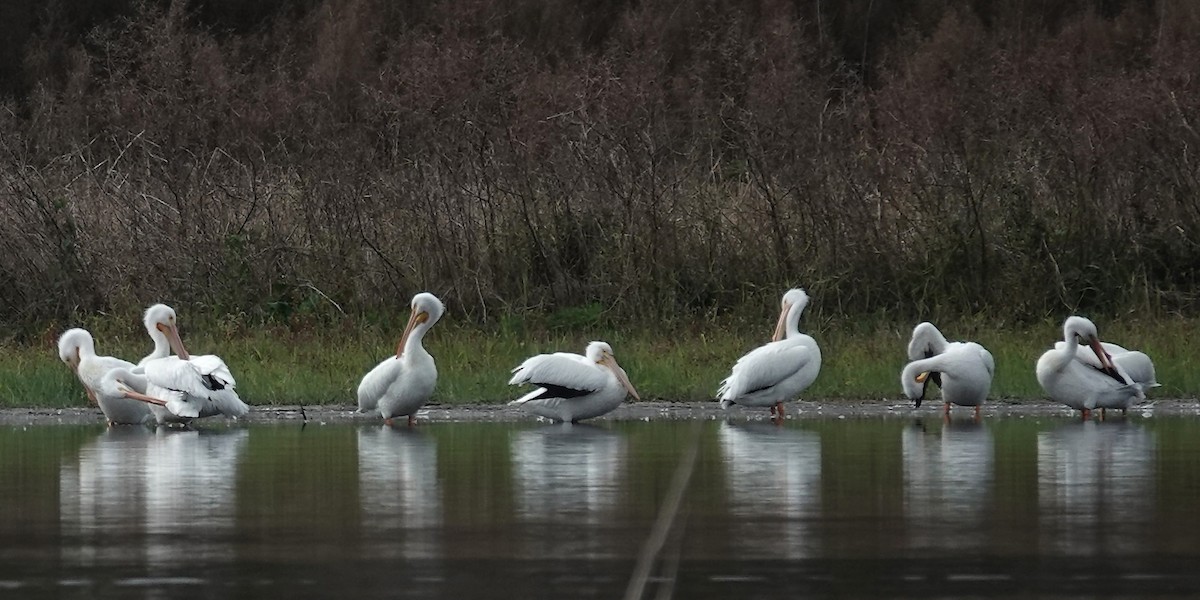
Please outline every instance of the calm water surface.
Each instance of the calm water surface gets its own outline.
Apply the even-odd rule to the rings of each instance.
[[[611,422],[576,427],[527,423],[431,423],[413,430],[366,426],[219,426],[197,431],[55,426],[0,429],[0,597],[207,597],[620,598],[658,521],[662,535],[647,557],[646,597],[694,598],[830,596],[907,596],[978,597],[1191,596],[1200,594],[1200,521],[1194,518],[1200,490],[1200,421],[1178,417],[1083,423],[1044,418],[953,421],[887,419],[795,420],[782,426],[741,422]],[[677,512],[670,512],[672,479],[687,483]]]

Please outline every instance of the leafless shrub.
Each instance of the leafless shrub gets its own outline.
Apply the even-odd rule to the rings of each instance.
[[[53,20],[27,46],[23,65],[30,86],[0,110],[0,321],[26,326],[69,313],[166,299],[262,318],[395,308],[416,289],[437,289],[462,315],[485,321],[504,313],[596,304],[641,320],[718,312],[745,304],[768,305],[785,285],[805,284],[823,299],[818,310],[837,315],[885,312],[903,318],[988,311],[1017,321],[1073,309],[1190,311],[1200,282],[1200,192],[1195,155],[1200,117],[1193,60],[1200,47],[1200,10],[1178,2],[1110,10],[1114,3],[1050,3],[1017,13],[961,2],[896,3],[878,12],[868,3],[810,9],[775,1],[714,0],[692,3],[582,3],[572,9],[551,0],[389,3],[376,0],[332,0],[290,5],[272,22],[240,27],[212,17],[217,5],[148,2],[73,39]]]

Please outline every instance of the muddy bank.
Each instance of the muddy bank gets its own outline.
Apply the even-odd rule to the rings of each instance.
[[[841,418],[940,418],[941,404],[934,402],[915,409],[910,403],[893,400],[866,401],[837,400],[821,402],[795,402],[787,405],[787,418],[793,420]],[[728,419],[746,421],[768,420],[768,409],[750,409],[739,407],[723,410],[714,402],[637,402],[627,403],[611,413],[591,421],[622,420],[655,420]],[[246,416],[237,421],[217,417],[196,422],[201,426],[219,426],[240,423],[262,424],[300,422],[307,420],[308,424],[377,423],[382,421],[376,414],[361,414],[349,405],[321,405],[317,406],[257,406]],[[418,414],[418,422],[537,421],[541,419],[522,410],[504,405],[429,405]],[[80,407],[76,408],[10,408],[0,410],[0,425],[103,424],[104,418],[97,408]],[[1079,415],[1063,406],[1042,400],[1025,401],[995,401],[985,406],[981,414],[986,418],[1068,417]],[[1159,416],[1200,416],[1200,402],[1194,399],[1173,399],[1148,402],[1128,411],[1130,416],[1140,418]],[[971,418],[971,409],[956,406],[951,415],[955,418]]]

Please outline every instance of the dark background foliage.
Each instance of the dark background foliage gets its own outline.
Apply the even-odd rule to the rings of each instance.
[[[333,310],[367,314],[402,307],[416,290],[434,290],[464,319],[486,322],[507,314],[605,307],[605,314],[643,321],[710,316],[750,303],[770,306],[790,284],[807,286],[826,315],[888,315],[903,320],[983,313],[1009,323],[1056,317],[1067,311],[1190,313],[1198,303],[1200,194],[1196,156],[1200,110],[1200,5],[1188,1],[1100,0],[701,0],[678,2],[523,0],[225,0],[197,1],[62,0],[0,4],[0,321],[19,333],[79,313],[168,301],[266,319]]]

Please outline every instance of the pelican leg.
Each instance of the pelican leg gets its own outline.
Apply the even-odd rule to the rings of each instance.
[[[407,423],[409,427],[413,427],[414,426],[416,422],[415,418],[415,414],[410,414],[407,419]]]
[[[1091,414],[1091,410],[1084,408],[1081,413],[1082,417],[1082,421],[1083,419],[1085,421],[1090,419]]]
[[[944,415],[949,416],[951,409],[951,403],[949,402],[945,402],[944,405],[943,411]]]
[[[1100,420],[1102,421],[1106,420],[1106,408],[1102,407],[1101,411]]]
[[[979,421],[981,417],[981,405],[976,405],[974,411],[974,420]]]
[[[773,407],[772,412],[781,423],[785,417],[785,413],[784,408],[782,402],[777,402],[775,406]]]
[[[385,425],[389,426],[389,427],[393,426],[393,419],[391,418],[386,418],[384,421]]]

